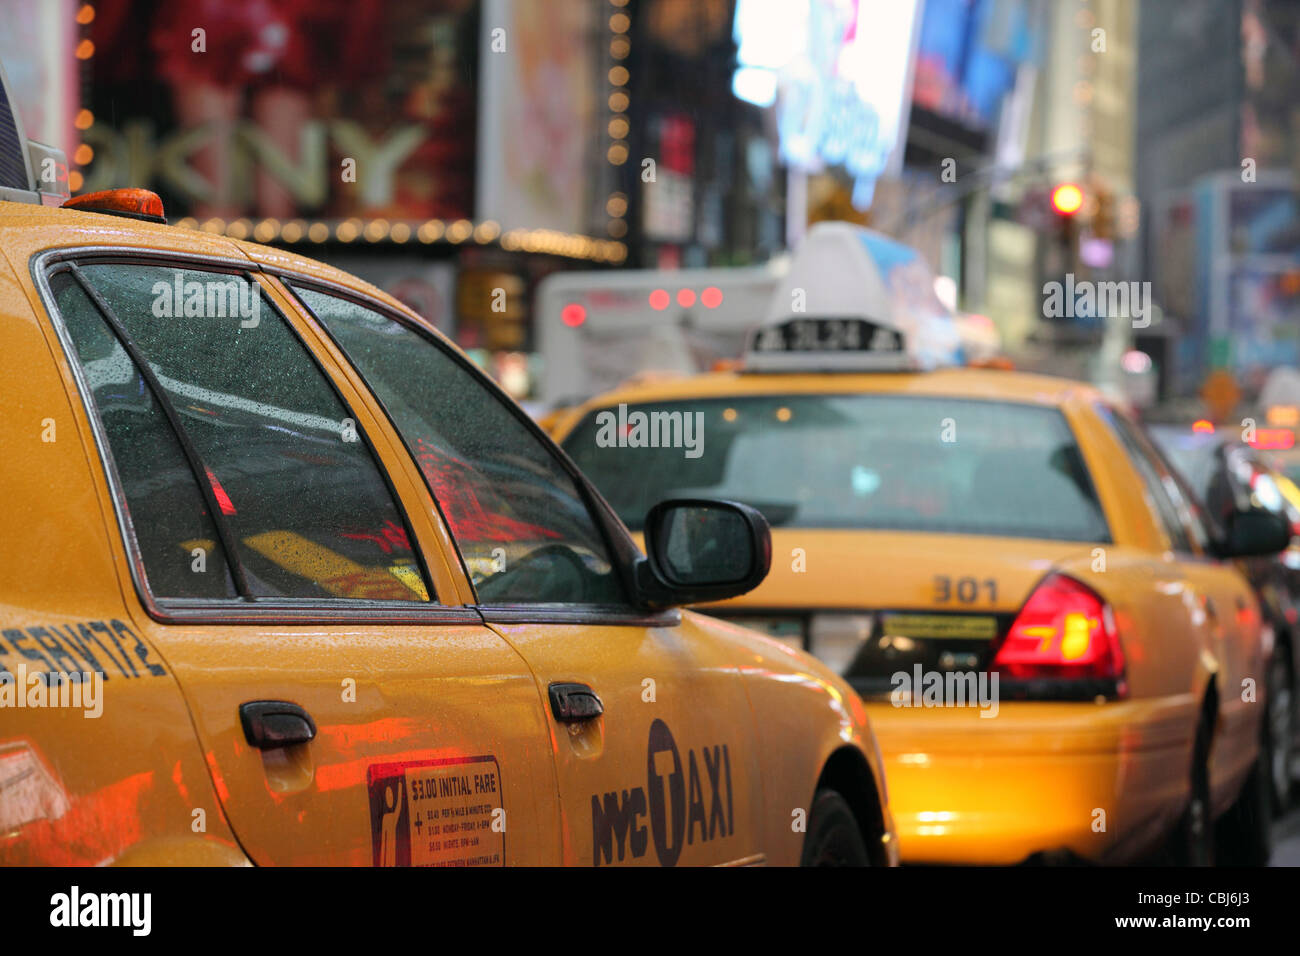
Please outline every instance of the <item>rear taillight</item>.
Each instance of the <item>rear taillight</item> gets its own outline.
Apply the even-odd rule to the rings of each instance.
[[[990,668],[1009,681],[1095,681],[1114,686],[1109,692],[1115,696],[1125,696],[1124,682],[1125,662],[1112,608],[1091,589],[1073,578],[1053,573],[1039,584],[1020,611],[996,653]]]

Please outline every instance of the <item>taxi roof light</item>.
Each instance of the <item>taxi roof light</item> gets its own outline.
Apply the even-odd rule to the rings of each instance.
[[[1058,679],[1116,680],[1118,696],[1125,696],[1125,660],[1112,609],[1090,588],[1071,577],[1053,572],[1039,584],[1020,611],[996,653],[990,668],[1013,680]]]
[[[154,192],[139,188],[118,188],[91,193],[69,199],[62,204],[64,208],[114,215],[162,224],[166,224],[164,208],[160,197]]]

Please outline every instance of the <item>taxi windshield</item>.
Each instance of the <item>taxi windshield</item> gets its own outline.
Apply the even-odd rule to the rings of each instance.
[[[652,504],[673,497],[717,497],[745,502],[761,510],[774,527],[885,529],[1097,542],[1109,540],[1108,529],[1074,436],[1059,410],[1021,404],[933,397],[858,395],[783,395],[625,405],[590,412],[563,444],[630,528],[637,528]]]

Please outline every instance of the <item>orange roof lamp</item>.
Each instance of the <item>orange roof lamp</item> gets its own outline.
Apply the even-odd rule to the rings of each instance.
[[[120,188],[94,192],[69,199],[62,204],[64,208],[68,208],[119,216],[166,225],[163,203],[157,193],[141,188]]]

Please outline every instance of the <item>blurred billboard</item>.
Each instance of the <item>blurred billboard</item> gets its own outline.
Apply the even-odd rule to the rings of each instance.
[[[476,111],[475,95],[479,4],[474,0],[257,0],[239,5],[207,0],[177,4],[143,0],[100,0],[90,31],[94,54],[86,59],[94,121],[83,137],[95,152],[84,186],[87,190],[132,185],[158,190],[170,211],[197,217],[314,217],[467,218],[472,215]]]
[[[475,211],[478,219],[497,221],[504,230],[518,227],[545,228],[574,233],[585,232],[589,160],[596,140],[595,53],[591,38],[599,5],[571,0],[483,0],[479,100],[479,161]]]
[[[899,133],[904,122],[918,0],[893,0],[889,3],[872,3],[867,0],[737,0],[735,27],[739,66],[732,83],[736,96],[760,106],[776,105],[781,157],[791,167],[815,173],[828,166],[844,168],[854,180],[853,203],[862,210],[870,205],[876,180],[898,162]]]

